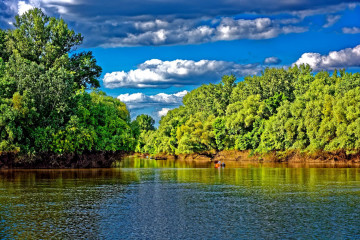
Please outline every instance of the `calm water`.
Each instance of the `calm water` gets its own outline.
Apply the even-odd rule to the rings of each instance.
[[[360,239],[360,168],[326,168],[320,166],[252,165],[231,163],[224,169],[215,169],[208,162],[199,163],[128,159],[111,169],[75,170],[30,170],[0,171],[0,239],[77,239],[81,238],[92,239],[245,239]]]

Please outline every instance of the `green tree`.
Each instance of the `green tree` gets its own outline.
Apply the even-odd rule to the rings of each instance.
[[[129,112],[125,104],[99,91],[84,91],[88,87],[99,87],[98,78],[102,72],[91,52],[82,52],[70,55],[71,51],[83,41],[82,36],[71,30],[63,20],[47,16],[39,9],[33,9],[22,15],[16,17],[15,29],[0,32],[0,151],[12,151],[30,154],[45,152],[66,153],[82,153],[86,151],[133,151],[137,143],[139,131],[131,125]]]
[[[73,30],[69,29],[64,20],[46,16],[40,9],[36,8],[15,17],[14,30],[8,32],[7,48],[10,53],[18,52],[22,58],[29,60],[38,64],[43,64],[47,69],[57,64],[62,64],[67,60],[66,56],[74,46],[80,45],[84,39],[80,34],[76,34]]]
[[[71,73],[78,90],[82,87],[101,87],[97,78],[101,75],[102,69],[97,63],[91,51],[76,53],[71,56],[68,56],[74,48],[82,43],[83,39],[80,33],[75,33],[74,30],[70,29],[63,19],[58,19],[46,16],[40,9],[35,8],[25,13],[20,16],[16,16],[14,26],[17,28],[8,32],[6,44],[7,48],[7,53],[17,55],[21,58],[28,60],[44,67],[45,71],[52,68],[64,68]],[[0,52],[1,50],[1,32],[0,34]]]
[[[297,150],[309,152],[322,150],[356,152],[360,151],[359,105],[360,73],[347,73],[343,70],[335,71],[331,74],[325,71],[313,74],[308,64],[284,69],[267,69],[259,76],[249,76],[235,86],[235,77],[226,75],[219,84],[203,85],[187,94],[183,100],[184,105],[171,111],[161,120],[158,130],[152,133],[152,139],[153,148],[145,144],[144,149],[150,149],[154,153],[161,151],[176,153],[190,153],[213,149],[223,150],[227,149],[250,150],[258,152]]]
[[[69,101],[73,91],[73,79],[71,74],[64,68],[51,68],[47,70],[41,65],[39,65],[35,62],[31,62],[16,55],[13,55],[10,59],[7,72],[5,78],[10,80],[4,81],[10,84],[14,81],[16,85],[16,91],[20,92],[20,95],[27,91],[27,103],[33,102],[33,106],[38,110],[40,123],[47,124],[64,122],[65,115],[69,109]]]
[[[222,118],[218,118],[214,121],[213,126],[216,144],[218,150],[223,150],[228,148],[230,142],[230,138],[227,130],[225,124],[225,120]]]
[[[74,78],[74,82],[77,84],[78,88],[85,87],[85,88],[89,86],[93,88],[97,88],[100,87],[100,83],[99,83],[98,79],[101,75],[102,69],[99,65],[98,67],[96,60],[93,55],[91,51],[87,52],[83,52],[75,54],[72,55],[70,59],[69,65],[69,69],[73,74]]]
[[[6,38],[7,34],[5,30],[0,29],[0,58],[1,58],[6,61],[8,60],[8,54],[6,46]]]
[[[154,123],[155,125],[155,121],[151,116],[144,114],[142,114],[137,116],[135,121],[137,122],[139,127],[141,131],[144,131],[155,130]]]

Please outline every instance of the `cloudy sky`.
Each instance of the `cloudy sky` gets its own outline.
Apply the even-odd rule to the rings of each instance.
[[[101,78],[101,89],[109,94],[127,103],[133,117],[142,112],[150,114],[158,121],[168,110],[180,105],[183,97],[187,92],[205,83],[217,83],[223,74],[235,74],[240,82],[244,76],[256,74],[268,66],[284,67],[308,62],[315,71],[345,68],[352,72],[360,70],[360,1],[322,0],[279,0],[275,1],[261,0],[199,0],[195,1],[181,0],[56,0],[0,0],[0,27],[4,29],[11,28],[14,16],[35,7],[41,8],[47,15],[61,17],[76,31],[82,33],[86,39],[80,51],[91,50],[103,68],[103,74]]]

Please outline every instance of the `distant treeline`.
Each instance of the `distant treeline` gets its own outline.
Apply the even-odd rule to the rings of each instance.
[[[231,149],[242,150],[249,150],[253,153],[265,153],[271,151],[282,151],[293,150],[306,152],[327,151],[344,151],[351,153],[360,150],[360,73],[346,73],[345,70],[335,71],[331,74],[325,71],[314,74],[309,66],[302,65],[284,69],[268,68],[259,76],[249,76],[237,84],[234,76],[224,76],[219,84],[213,84],[203,85],[187,94],[183,100],[183,106],[170,111],[161,119],[159,129],[142,131],[136,151],[154,154],[159,153],[177,154],[199,152],[216,149],[221,150]]]
[[[114,98],[107,96],[102,92],[95,90],[89,91],[90,88],[96,89],[100,86],[98,79],[102,70],[96,61],[91,52],[83,52],[71,53],[75,48],[82,43],[83,37],[71,30],[63,20],[46,16],[40,9],[33,9],[20,16],[16,16],[15,28],[11,30],[0,30],[0,152],[14,152],[22,154],[36,154],[46,152],[51,152],[56,154],[71,153],[81,153],[85,151],[132,151],[136,147],[139,130],[135,123],[131,124],[129,113],[125,104]]]

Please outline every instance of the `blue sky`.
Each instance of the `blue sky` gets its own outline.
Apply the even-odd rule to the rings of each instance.
[[[276,1],[256,0],[248,1],[228,0],[224,1],[214,0],[200,0],[196,1],[180,0],[123,0],[119,1],[105,0],[3,0],[0,4],[0,27],[4,29],[11,28],[14,16],[35,7],[41,8],[47,15],[61,17],[77,32],[83,33],[85,40],[79,51],[92,50],[103,71],[101,78],[101,90],[127,103],[133,117],[141,113],[151,114],[157,121],[170,109],[180,106],[183,95],[202,84],[219,82],[222,75],[234,73],[240,81],[246,75],[258,74],[266,67],[281,67],[304,63],[310,64],[315,71],[325,70],[330,71],[336,68],[345,68],[349,71],[358,71],[360,66],[360,1],[334,1],[282,0]]]

